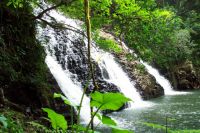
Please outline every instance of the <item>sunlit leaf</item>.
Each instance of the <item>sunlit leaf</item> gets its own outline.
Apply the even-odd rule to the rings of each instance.
[[[105,93],[95,92],[91,94],[91,99],[92,97],[91,103],[90,103],[92,107],[96,107],[101,109],[99,110],[108,110],[106,109],[113,110],[117,110],[125,104],[126,102],[131,101],[131,100],[123,95],[124,94],[118,93]]]
[[[117,126],[116,122],[110,118],[111,117],[105,116],[103,114],[102,119],[102,123],[108,125],[110,125]]]
[[[61,129],[65,130],[69,127],[67,127],[67,122],[64,117],[63,115],[59,114],[52,110],[48,108],[42,108],[43,111],[48,113],[48,118],[50,119],[52,127],[55,129],[61,128]]]
[[[53,97],[56,98],[61,98],[64,102],[65,104],[75,107],[76,107],[78,106],[68,100],[66,97],[61,94],[56,93],[55,92]]]

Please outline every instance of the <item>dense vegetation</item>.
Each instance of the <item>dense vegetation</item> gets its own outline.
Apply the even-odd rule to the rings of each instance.
[[[99,47],[107,51],[119,54],[123,53],[121,46],[114,39],[107,39],[99,36],[99,31],[103,30],[110,33],[121,41],[125,42],[129,47],[134,50],[138,57],[155,65],[166,73],[171,73],[178,69],[179,65],[185,64],[191,66],[192,74],[195,69],[195,80],[199,80],[200,66],[200,2],[197,0],[176,0],[178,1],[169,0],[90,0],[90,7],[84,7],[88,1],[78,0],[73,1],[67,0],[48,0],[55,5],[52,9],[59,8],[59,10],[70,17],[79,19],[83,21],[87,18],[86,25],[87,33],[88,37],[92,37],[88,39],[88,51],[90,51],[91,38],[95,40]],[[42,12],[38,16],[34,16],[32,6],[39,7],[39,1],[13,0],[6,0],[0,2],[0,63],[0,97],[7,97],[4,99],[0,98],[0,106],[5,107],[4,104],[7,106],[14,106],[14,109],[22,111],[26,110],[25,107],[31,105],[31,109],[35,110],[46,106],[50,107],[52,90],[48,84],[47,77],[48,70],[44,62],[45,53],[39,42],[35,39],[35,28],[37,20],[53,27],[58,27],[59,25],[50,24],[40,18],[47,10]],[[44,126],[37,123],[31,123],[32,127],[43,128],[47,132],[60,132],[69,129],[78,132],[92,132],[93,128],[93,119],[96,115],[101,122],[111,128],[115,132],[130,132],[117,127],[116,123],[108,116],[98,114],[99,110],[117,110],[128,101],[131,100],[118,93],[107,93],[103,94],[98,92],[94,92],[90,94],[91,98],[91,108],[96,107],[97,111],[91,112],[91,120],[86,127],[80,126],[79,115],[81,109],[81,105],[75,105],[69,101],[63,96],[59,94],[54,94],[54,98],[61,98],[67,106],[71,106],[78,111],[77,122],[69,124],[62,115],[58,114],[49,108],[43,108],[44,112],[48,113],[49,120],[53,129],[49,130]],[[8,114],[5,118],[6,112],[4,115],[0,115],[0,127],[5,132],[23,132],[23,124],[16,123]],[[161,126],[150,123],[145,123],[144,125],[157,128],[166,128]],[[127,59],[136,60],[132,55],[127,54]],[[90,72],[93,73],[91,61],[89,61],[90,68]],[[89,19],[91,22],[92,36],[91,35]],[[172,83],[177,84],[176,82],[172,78]],[[87,57],[90,59],[90,52]],[[172,132],[179,132],[168,129]],[[144,69],[142,65],[140,69]],[[21,127],[17,130],[17,126]],[[23,107],[18,106],[23,104]],[[41,111],[35,113],[40,113],[41,116]]]
[[[197,8],[199,4],[198,0],[193,2],[187,1],[180,1],[174,2],[165,0],[163,4],[161,1],[149,0],[144,1],[142,0],[129,0],[121,1],[115,0],[113,1],[109,0],[105,0],[101,1],[93,0],[91,3],[91,17],[93,29],[103,28],[107,31],[112,32],[116,36],[127,43],[129,47],[133,48],[137,54],[141,56],[144,59],[150,61],[156,61],[160,67],[167,68],[172,65],[177,64],[186,60],[193,60],[195,64],[200,65],[197,59],[199,56],[199,8]],[[77,0],[68,8],[60,8],[65,12],[71,16],[80,19],[84,19],[83,10],[75,10],[78,9],[82,9],[83,4],[81,0]]]

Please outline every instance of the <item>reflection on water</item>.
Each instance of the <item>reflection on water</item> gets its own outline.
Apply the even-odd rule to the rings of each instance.
[[[200,129],[200,91],[195,91],[191,93],[189,93],[186,95],[179,95],[165,96],[151,100],[155,105],[149,108],[133,109],[124,110],[120,112],[112,113],[111,116],[115,119],[116,119],[119,124],[121,127],[130,129],[136,132],[137,133],[161,133],[164,131],[161,131],[147,127],[142,123],[146,122],[153,123],[166,126],[166,116],[167,118],[168,127],[172,129],[181,129],[179,130],[188,129]]]

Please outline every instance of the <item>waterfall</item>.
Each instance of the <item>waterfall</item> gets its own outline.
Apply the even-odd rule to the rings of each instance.
[[[120,66],[114,59],[113,55],[110,54],[106,52],[99,50],[94,50],[93,48],[92,53],[92,57],[97,61],[99,66],[100,66],[104,80],[108,81],[109,82],[114,84],[119,87],[121,92],[127,97],[131,99],[134,102],[130,102],[130,106],[131,108],[142,107],[147,106],[147,102],[144,102],[141,98],[140,94],[137,91],[137,90],[134,85],[135,83],[130,80],[128,76],[123,70]],[[105,69],[107,73],[107,74],[104,73]]]
[[[173,88],[170,83],[169,80],[168,80],[163,76],[161,75],[157,69],[152,67],[153,66],[148,65],[147,63],[140,59],[140,63],[142,63],[144,65],[150,75],[151,74],[156,80],[156,81],[164,90],[165,95],[172,95],[183,94],[187,94],[187,92],[180,92],[173,90]],[[134,51],[128,48],[124,42],[122,42],[122,45],[124,49],[128,52],[132,53],[136,58],[137,56],[134,52]]]
[[[141,60],[140,61],[145,67],[149,73],[150,74],[155,77],[156,80],[158,84],[159,84],[163,87],[165,95],[174,95],[183,94],[187,94],[187,92],[181,92],[173,90],[173,88],[168,80],[158,72],[158,70],[149,65],[145,62]]]
[[[85,75],[81,75],[79,74],[87,71],[86,61],[84,60],[86,54],[78,51],[80,44],[74,44],[78,39],[83,38],[83,36],[75,32],[68,30],[57,30],[52,28],[48,25],[44,27],[38,25],[37,30],[38,32],[37,37],[40,41],[44,47],[47,55],[46,58],[46,62],[51,72],[55,78],[59,86],[64,94],[69,100],[77,105],[80,103],[81,96],[83,92],[83,86],[81,85],[82,81],[80,81],[80,77],[84,77]],[[100,68],[103,76],[104,80],[115,85],[120,88],[120,91],[127,97],[133,100],[129,105],[134,108],[139,107],[147,106],[147,102],[144,102],[141,98],[139,94],[134,86],[134,82],[131,82],[127,75],[120,66],[114,59],[113,55],[98,49],[96,46],[92,46],[92,54],[91,52],[92,58],[96,61]],[[81,30],[81,24],[82,22],[75,20],[67,18],[63,15],[54,10],[52,10],[48,12],[48,15],[43,15],[43,19],[49,22],[55,21],[49,16],[54,17],[57,22],[61,22],[73,28]],[[88,122],[90,118],[90,102],[89,98],[85,95],[84,98],[80,116],[84,123]],[[86,48],[82,47],[82,51],[86,53]],[[79,73],[75,73],[72,69],[76,69]],[[104,70],[107,74],[107,77],[103,72]],[[37,14],[38,9],[34,10]],[[46,8],[49,5],[45,5]],[[74,49],[75,46],[78,49]],[[86,38],[83,40],[86,41]]]
[[[49,68],[52,74],[56,80],[59,86],[64,94],[70,101],[71,102],[75,104],[75,105],[79,105],[80,103],[81,97],[83,93],[81,86],[76,84],[72,81],[70,77],[70,73],[66,71],[64,71],[58,63],[54,60],[52,56],[48,55],[47,56],[45,61]],[[81,114],[80,114],[82,121],[87,122],[90,120],[90,108],[89,103],[90,105],[90,99],[86,96],[84,96],[84,98],[81,110]]]
[[[64,40],[65,42],[58,41],[58,39],[63,39],[61,38],[63,37],[55,35],[57,34],[54,29],[48,26],[44,28],[38,25],[37,30],[38,33],[36,37],[41,42],[45,49],[47,55],[45,61],[52,74],[56,80],[60,88],[64,94],[70,101],[76,105],[80,104],[82,93],[83,95],[83,90],[81,84],[77,79],[77,75],[70,72],[68,69],[64,70],[63,68],[66,63],[65,61],[71,56],[74,58],[79,58],[78,56],[74,55],[73,55],[72,44],[68,41]],[[88,123],[90,119],[90,100],[85,94],[84,96],[80,114],[80,118],[83,123]],[[59,22],[64,22],[65,24],[69,24],[72,26],[76,26],[74,27],[79,28],[77,22],[70,19],[65,18],[64,16],[54,10],[53,10],[49,12],[49,15],[55,18]],[[66,33],[66,38],[69,40],[77,39],[80,36],[77,36],[74,32],[68,31],[67,35]],[[46,15],[42,17],[47,21],[51,22],[50,18]],[[67,45],[60,46],[61,42]],[[56,56],[59,54],[60,52],[60,56]]]

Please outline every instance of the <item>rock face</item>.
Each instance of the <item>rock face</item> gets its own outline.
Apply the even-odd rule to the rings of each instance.
[[[116,55],[116,56],[118,60],[117,60],[123,67],[123,68],[128,74],[130,78],[130,79],[134,80],[135,84],[136,87],[138,91],[144,100],[145,100],[158,97],[164,95],[164,91],[162,87],[158,84],[156,82],[155,78],[148,73],[145,69],[143,65],[137,60],[129,60],[127,59],[125,54],[119,54],[121,55]]]
[[[174,67],[175,68],[171,71],[172,83],[175,89],[180,90],[199,89],[200,87],[200,78],[197,73],[194,67],[193,66],[192,62],[188,61],[187,61],[183,63]]]

